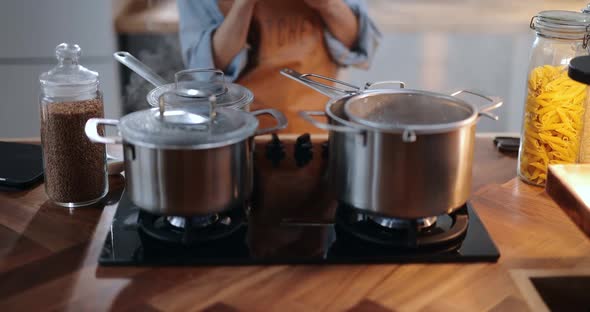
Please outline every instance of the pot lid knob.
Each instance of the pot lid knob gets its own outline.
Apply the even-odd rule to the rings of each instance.
[[[189,69],[187,70],[183,70],[175,73],[175,88],[178,95],[191,98],[207,98],[211,95],[219,96],[227,92],[227,88],[225,84],[225,79],[223,71],[215,69]]]
[[[180,99],[178,95],[174,92],[166,92],[160,96],[158,110],[156,116],[159,120],[169,125],[186,126],[195,126],[199,129],[207,128],[215,117],[214,107],[215,99],[214,95],[210,98],[209,105],[195,104],[186,101],[186,99]]]

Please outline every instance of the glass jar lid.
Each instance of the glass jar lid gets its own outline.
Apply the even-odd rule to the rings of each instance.
[[[174,93],[167,93],[163,95],[160,107],[131,113],[121,118],[119,129],[124,140],[133,144],[154,148],[179,149],[207,149],[225,146],[241,141],[253,135],[258,127],[258,119],[249,113],[231,108],[215,107],[215,99],[207,105],[200,103],[190,105],[179,105],[177,101],[181,97]],[[186,100],[182,102],[187,104]]]
[[[62,43],[56,47],[55,51],[58,62],[58,65],[49,71],[41,74],[39,78],[44,94],[50,97],[79,97],[84,96],[93,97],[98,88],[99,82],[99,74],[86,68],[79,64],[79,58],[81,54],[81,49],[79,45],[70,43]]]
[[[542,11],[532,17],[530,24],[530,28],[534,30],[541,35],[562,39],[583,40],[590,31],[590,14],[581,13],[581,12],[558,10],[552,10],[548,11]]]

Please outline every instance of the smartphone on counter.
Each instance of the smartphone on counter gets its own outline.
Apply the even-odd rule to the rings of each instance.
[[[43,173],[42,152],[41,145],[10,142],[0,142],[0,190],[25,189],[32,187],[43,179]]]

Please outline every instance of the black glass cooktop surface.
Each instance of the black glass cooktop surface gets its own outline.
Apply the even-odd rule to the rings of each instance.
[[[144,214],[123,194],[99,259],[100,265],[123,265],[127,266],[154,265],[248,265],[271,264],[340,264],[463,262],[495,262],[499,257],[499,252],[478,216],[469,203],[449,216],[440,216],[436,221],[421,225],[413,224],[410,231],[403,227],[393,226],[391,220],[359,216],[359,211],[338,205],[333,222],[303,222],[292,220],[277,222],[258,221],[253,210],[247,218],[245,209],[237,209],[221,215],[186,218],[171,218]],[[186,228],[192,229],[187,234]]]

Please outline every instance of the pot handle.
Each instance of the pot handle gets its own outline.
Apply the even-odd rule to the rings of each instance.
[[[273,127],[261,129],[256,129],[255,136],[267,134],[275,132],[282,129],[286,128],[288,121],[285,115],[281,112],[277,110],[273,109],[263,109],[259,110],[250,112],[251,115],[257,116],[266,114],[271,116],[277,121],[277,125]]]
[[[491,102],[491,104],[480,107],[478,114],[480,116],[484,116],[490,119],[498,121],[500,119],[497,115],[490,113],[492,111],[502,106],[504,101],[499,97],[489,96],[483,95],[475,91],[471,90],[460,90],[451,94],[451,96],[456,96],[460,94],[465,93],[477,96]]]
[[[98,126],[103,125],[118,126],[119,120],[110,119],[94,118],[90,118],[85,125],[85,131],[86,135],[91,141],[95,143],[112,144],[122,144],[122,139],[117,136],[113,137],[109,137],[103,136],[98,133]]]
[[[331,98],[337,98],[346,95],[355,94],[360,92],[361,88],[346,82],[332,78],[316,74],[302,74],[292,69],[284,68],[279,72],[283,75],[287,77],[305,85]],[[331,86],[309,78],[307,77],[312,77],[321,80],[325,80],[336,83],[338,85],[344,86],[350,89],[343,89],[333,86]]]
[[[313,118],[312,116],[326,116],[326,113],[323,111],[299,111],[298,113],[302,118],[316,127],[323,130],[339,132],[352,133],[362,134],[364,132],[363,130],[350,127],[332,125],[327,123],[321,122]]]

